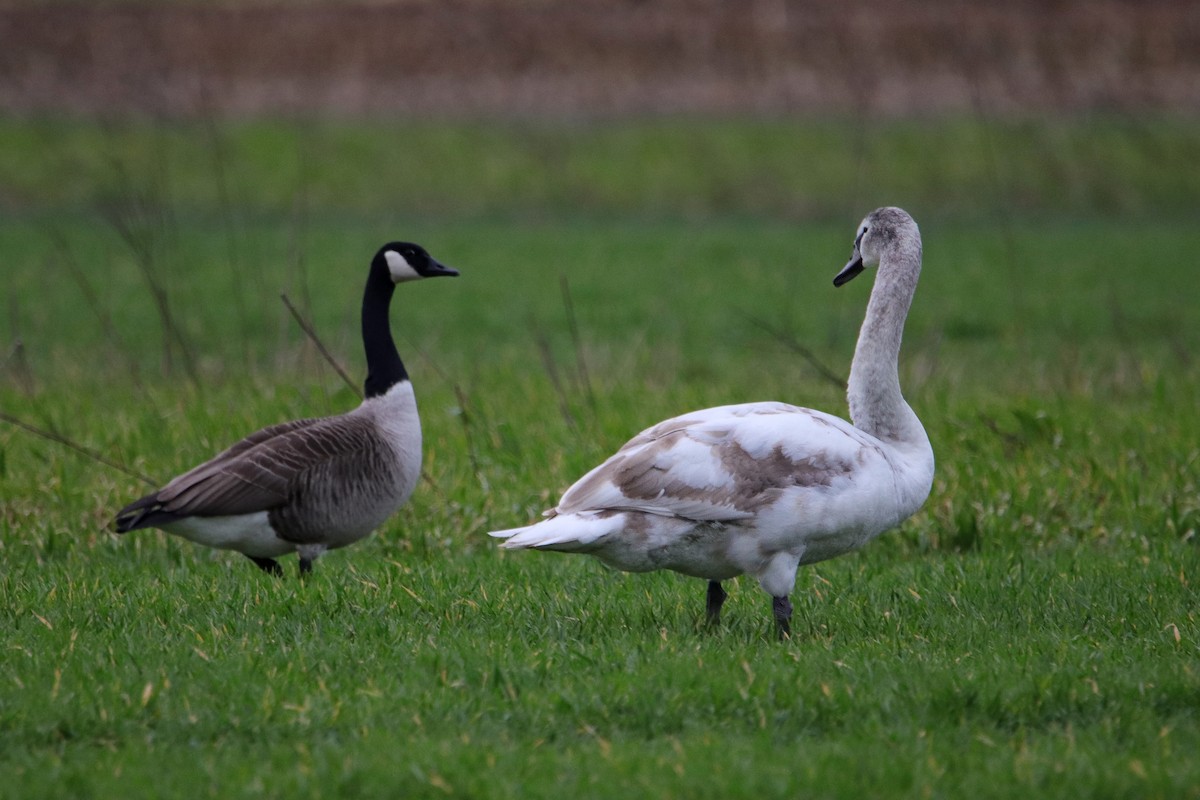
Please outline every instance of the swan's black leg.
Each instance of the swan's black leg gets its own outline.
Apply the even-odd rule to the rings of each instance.
[[[709,581],[707,592],[706,617],[706,624],[711,627],[719,624],[721,608],[727,596],[719,581]]]
[[[787,595],[773,598],[773,614],[780,640],[791,638],[790,620],[793,612],[793,608]]]
[[[247,556],[253,563],[263,571],[277,577],[282,576],[283,572],[282,568],[274,559],[268,558],[263,558],[251,556]]]
[[[302,577],[311,573],[313,566],[313,560],[301,557],[299,559],[299,572]]]

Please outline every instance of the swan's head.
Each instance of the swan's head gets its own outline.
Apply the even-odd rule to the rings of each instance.
[[[391,242],[380,249],[375,258],[386,268],[393,283],[443,276],[458,276],[459,272],[438,262],[422,246],[405,242]]]
[[[919,233],[916,223],[908,213],[896,207],[883,207],[872,212],[863,219],[857,230],[851,259],[834,278],[834,286],[840,286],[850,281],[868,267],[877,266],[883,255],[903,242],[920,242]]]

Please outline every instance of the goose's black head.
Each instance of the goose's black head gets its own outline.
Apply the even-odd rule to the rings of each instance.
[[[391,242],[380,248],[373,259],[363,295],[361,325],[368,370],[364,395],[369,399],[385,394],[395,385],[409,378],[396,349],[390,328],[388,313],[394,290],[394,285],[401,282],[441,276],[458,276],[458,271],[441,264],[419,245],[405,242]]]
[[[882,207],[868,214],[859,225],[854,242],[852,257],[842,270],[835,276],[833,282],[836,287],[840,287],[854,278],[866,268],[878,265],[883,251],[894,244],[899,239],[901,232],[910,227],[916,232],[916,224],[910,215],[902,209],[891,207]]]
[[[376,255],[374,261],[377,266],[384,268],[393,283],[397,283],[433,277],[459,275],[458,271],[438,262],[421,246],[406,242],[392,242],[383,246]]]

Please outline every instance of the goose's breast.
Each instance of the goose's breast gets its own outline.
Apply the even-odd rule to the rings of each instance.
[[[307,473],[297,482],[293,502],[271,513],[271,522],[282,537],[295,542],[322,542],[332,549],[350,544],[366,536],[381,524],[407,500],[415,485],[420,469],[419,454],[414,462],[411,454],[397,452],[380,440],[349,457],[331,461]]]
[[[298,478],[293,488],[292,502],[272,512],[270,521],[282,537],[298,543],[324,543],[330,548],[346,546],[368,535],[408,500],[419,478],[421,467],[421,431],[411,387],[406,383],[381,397],[366,401],[353,415],[352,424],[358,445],[352,450],[314,466]]]

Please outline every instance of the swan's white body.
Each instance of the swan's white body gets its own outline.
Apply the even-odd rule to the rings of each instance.
[[[863,258],[881,265],[853,362],[847,396],[855,425],[826,413],[772,401],[710,408],[670,419],[642,432],[568,489],[544,522],[492,534],[505,539],[504,547],[588,553],[619,569],[637,572],[664,568],[717,582],[742,574],[751,574],[776,601],[776,618],[785,633],[791,610],[786,598],[793,587],[798,566],[839,556],[855,549],[909,517],[924,503],[931,489],[934,467],[932,447],[919,421],[899,392],[897,362],[903,325],[920,269],[920,239],[915,223],[900,209],[881,209],[868,216],[855,243],[855,257],[839,277],[839,284],[861,271]],[[710,588],[709,615],[714,620],[725,594],[718,587]]]
[[[633,572],[666,569],[718,581],[746,573],[754,576],[772,597],[790,593],[798,565],[818,562],[853,550],[912,515],[926,499],[932,482],[932,459],[925,457],[930,448],[896,447],[863,432],[834,416],[781,403],[762,402],[706,409],[663,422],[641,433],[569,489],[545,521],[532,526],[498,533],[509,537],[503,546],[590,553],[616,568]]]

